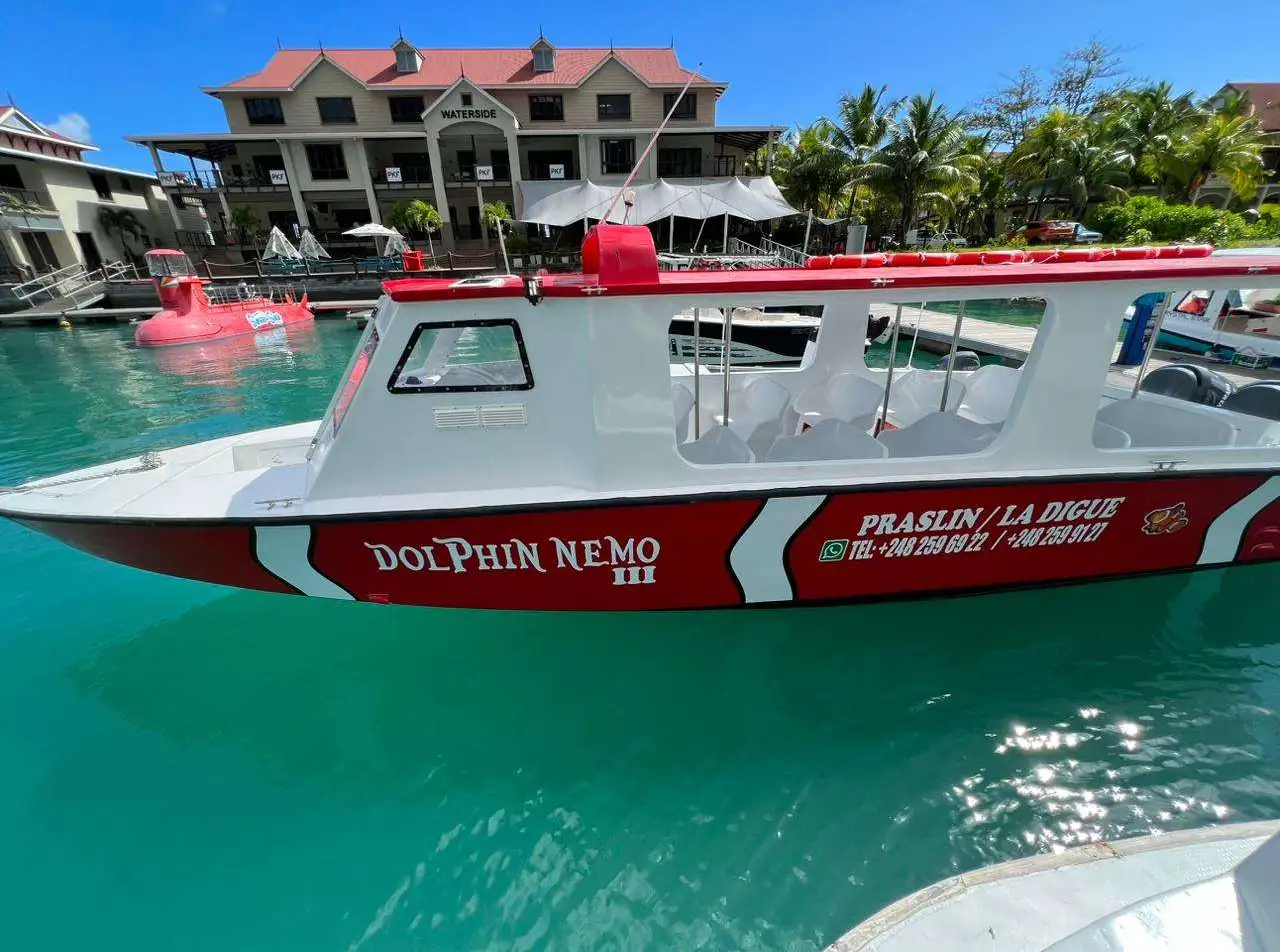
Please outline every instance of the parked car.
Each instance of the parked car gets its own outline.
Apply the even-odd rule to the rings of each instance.
[[[1100,243],[1103,237],[1101,233],[1087,229],[1084,225],[1077,223],[1075,229],[1072,239],[1073,242],[1079,244],[1095,244]]]
[[[968,247],[968,241],[955,231],[948,229],[931,229],[921,228],[912,233],[908,232],[906,245],[910,247],[925,247],[936,248],[949,246],[960,247]]]
[[[1025,237],[1028,244],[1052,243],[1066,243],[1072,241],[1078,223],[1058,220],[1032,220],[1007,236],[1011,239],[1018,236]]]

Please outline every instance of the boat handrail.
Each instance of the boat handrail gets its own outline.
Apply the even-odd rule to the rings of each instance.
[[[1154,247],[1036,249],[1027,251],[1019,249],[998,249],[990,251],[952,252],[904,252],[817,256],[808,259],[803,267],[812,270],[894,267],[1004,265],[1027,263],[1046,264],[1073,264],[1087,262],[1120,261],[1209,257],[1214,249],[1212,245],[1173,245]]]

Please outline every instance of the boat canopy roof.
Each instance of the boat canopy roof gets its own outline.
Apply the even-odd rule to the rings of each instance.
[[[1280,258],[1271,255],[1210,256],[1210,246],[1176,246],[1161,248],[1070,249],[1061,251],[936,253],[922,252],[813,259],[806,268],[729,271],[659,271],[652,234],[647,227],[605,224],[594,227],[583,244],[583,273],[483,279],[407,279],[385,282],[384,291],[396,302],[526,297],[557,297],[817,292],[1077,283],[1086,282],[1142,281],[1157,286],[1163,278],[1177,285],[1192,279],[1241,276],[1241,286],[1258,286],[1262,275],[1280,276]]]

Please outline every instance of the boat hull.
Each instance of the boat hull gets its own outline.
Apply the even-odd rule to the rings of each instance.
[[[198,522],[80,519],[9,514],[24,524],[84,551],[138,568],[249,589],[418,606],[557,611],[618,611],[820,604],[977,593],[1270,560],[1280,557],[1280,477],[1266,472],[927,484],[910,487],[815,490],[792,494],[742,494],[681,500],[412,514],[368,514],[313,519]]]
[[[315,318],[304,302],[275,303],[263,300],[253,300],[241,303],[193,308],[187,311],[165,309],[138,325],[135,334],[135,343],[141,347],[163,347],[223,340],[312,322]]]

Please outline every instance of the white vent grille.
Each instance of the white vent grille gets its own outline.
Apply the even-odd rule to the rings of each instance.
[[[435,409],[434,414],[435,425],[437,429],[452,429],[477,428],[481,425],[480,410],[476,407],[443,407]]]
[[[527,424],[526,406],[522,404],[514,405],[497,405],[480,407],[480,424],[485,427],[523,426]]]

